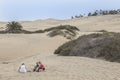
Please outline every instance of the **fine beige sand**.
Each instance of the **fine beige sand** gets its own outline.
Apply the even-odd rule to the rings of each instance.
[[[43,34],[0,34],[0,80],[120,80],[120,64],[118,63],[105,61],[103,60],[87,58],[85,57],[59,56],[53,54],[55,50],[56,49],[61,45],[70,40],[66,40],[64,37],[58,36],[51,38],[47,36],[47,32]],[[67,20],[60,20],[50,19],[44,20],[28,21],[20,22],[24,27],[24,29],[33,31],[35,30],[48,28],[57,26],[63,24],[68,24],[76,26],[82,31],[78,34],[81,35],[93,33],[98,30],[104,30],[116,32],[120,32],[120,15],[109,15],[107,16],[87,17],[79,19]],[[27,69],[32,71],[32,70],[34,66],[37,61],[42,61],[46,67],[46,71],[42,72],[35,72],[19,73],[18,71],[18,67],[22,64],[20,63],[25,63]],[[6,22],[0,22],[0,29],[3,30],[5,29]]]

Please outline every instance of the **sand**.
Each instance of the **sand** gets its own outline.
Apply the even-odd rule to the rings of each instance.
[[[120,64],[118,63],[105,61],[103,60],[89,58],[83,57],[78,57],[68,56],[70,57],[64,56],[58,56],[53,54],[56,49],[61,45],[70,40],[66,40],[64,37],[58,36],[57,36],[53,38],[48,37],[45,32],[44,34],[0,34],[0,80],[120,80]],[[120,15],[116,15],[112,16],[109,15],[107,16],[87,17],[85,18],[69,20],[58,20],[52,19],[31,21],[21,22],[21,24],[25,26],[24,29],[31,30],[43,29],[52,27],[63,24],[68,24],[78,26],[78,28],[82,31],[78,34],[81,35],[93,33],[95,32],[93,31],[105,29],[109,31],[120,32]],[[25,63],[27,70],[32,70],[34,66],[37,61],[42,61],[46,67],[46,71],[42,72],[35,72],[19,73],[18,71],[18,67],[22,64],[20,63]],[[1,22],[0,25],[0,29],[4,29],[6,23]]]

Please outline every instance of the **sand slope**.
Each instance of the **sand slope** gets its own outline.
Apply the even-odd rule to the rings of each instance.
[[[0,79],[3,80],[120,80],[120,64],[116,63],[113,63],[100,60],[93,59],[81,57],[68,57],[58,56],[51,54],[39,54],[41,55],[37,55],[27,58],[22,58],[16,61],[14,61],[8,64],[0,64],[1,65],[0,68],[1,70],[0,75]],[[20,63],[24,62],[26,65],[28,70],[32,70],[33,67],[35,63],[35,61],[37,61],[40,60],[44,63],[46,67],[46,71],[44,72],[39,72],[41,73],[35,72],[29,72],[24,74],[20,73],[17,72],[17,68],[20,64]]]
[[[93,59],[82,57],[70,57],[58,56],[53,54],[54,50],[60,45],[67,41],[67,40],[61,37],[49,38],[44,35],[41,35],[35,34],[33,35],[0,35],[6,40],[1,43],[3,47],[7,47],[7,50],[0,47],[3,52],[0,52],[4,54],[0,54],[1,55],[0,58],[4,58],[0,61],[0,80],[120,80],[120,64],[118,63],[114,63],[101,60]],[[27,69],[32,71],[36,61],[40,61],[39,60],[43,62],[45,64],[46,70],[45,72],[39,72],[41,73],[33,72],[29,72],[24,74],[20,73],[17,71],[20,64],[24,62],[26,65]],[[7,45],[9,44],[10,46]],[[6,41],[7,40],[9,41]]]
[[[64,38],[59,36],[52,38],[48,37],[45,32],[44,34],[0,34],[0,80],[120,80],[120,64],[118,63],[114,63],[101,60],[88,58],[82,57],[68,57],[58,56],[53,54],[54,50],[59,46],[68,41]],[[31,30],[43,29],[63,24],[68,24],[77,26],[81,29],[80,35],[92,33],[92,32],[97,30],[104,29],[110,31],[120,32],[120,15],[116,15],[112,16],[109,15],[107,16],[87,17],[85,18],[69,20],[53,20],[55,19],[40,20],[29,22],[21,22],[22,25],[24,25],[24,29]],[[41,73],[34,72],[30,72],[23,74],[17,72],[18,68],[20,64],[24,62],[25,63],[28,70],[32,70],[37,60],[38,62],[39,60],[43,62],[45,64],[46,70],[45,72],[39,72]],[[0,25],[0,29],[4,29],[6,24],[6,23],[1,22]]]

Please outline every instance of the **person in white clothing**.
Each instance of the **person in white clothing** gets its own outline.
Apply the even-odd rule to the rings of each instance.
[[[24,63],[22,63],[22,64],[19,68],[19,72],[24,73],[28,72],[27,71],[27,70]]]

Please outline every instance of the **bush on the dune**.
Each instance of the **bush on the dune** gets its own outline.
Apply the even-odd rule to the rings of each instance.
[[[44,33],[46,31],[42,30],[38,30],[31,32],[32,33]]]
[[[102,57],[104,56],[105,58],[106,59],[110,61],[113,61],[120,62],[120,39],[114,39],[110,41],[112,42],[108,45],[104,46],[102,50],[101,50],[99,55],[97,56]]]
[[[47,29],[43,30],[49,32],[48,35],[48,36],[53,37],[59,35],[66,37],[67,39],[71,39],[71,38],[76,36],[77,34],[77,32],[75,32],[80,30],[77,28],[78,27],[67,25],[59,25],[61,26],[54,27]]]
[[[60,29],[58,30],[63,29],[71,30],[75,30],[79,31],[79,29],[77,27],[69,25],[60,25],[60,26],[49,28],[44,30],[46,31],[50,31],[56,29]]]
[[[54,53],[59,55],[66,56],[82,56],[86,57],[97,58],[104,59],[110,61],[120,62],[120,36],[119,38],[120,34],[120,33],[112,33],[109,32],[101,34],[96,34],[84,35],[75,40],[71,41],[68,42],[59,47]]]
[[[50,28],[43,30],[29,31],[22,29],[23,27],[19,22],[11,21],[13,22],[8,22],[7,26],[6,24],[6,29],[1,31],[0,30],[0,34],[13,33],[17,33],[15,34],[20,33],[28,34],[39,33],[43,33],[48,32],[48,36],[53,37],[59,35],[63,35],[61,36],[68,37],[65,35],[69,35],[73,37],[76,36],[76,31],[80,31],[79,30],[77,27],[68,25],[62,25],[55,27]]]
[[[100,31],[96,31],[99,32],[109,32],[105,30],[98,30]]]
[[[10,22],[6,25],[7,29],[6,27],[6,32],[11,33],[21,33],[22,29],[22,25],[20,23],[13,21],[14,22]]]

